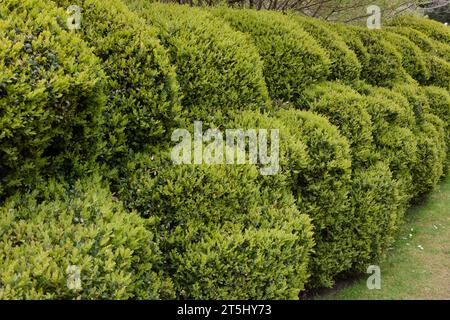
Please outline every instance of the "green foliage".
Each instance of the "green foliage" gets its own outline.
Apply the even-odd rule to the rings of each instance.
[[[352,263],[351,238],[351,230],[347,227],[353,224],[347,197],[349,193],[351,159],[348,141],[340,135],[336,127],[330,124],[325,118],[310,112],[291,109],[279,109],[273,117],[255,112],[246,112],[239,114],[236,127],[249,128],[278,128],[280,132],[280,174],[287,175],[290,188],[294,194],[299,211],[308,214],[312,219],[314,226],[314,239],[316,244],[310,265],[311,279],[307,286],[331,286],[336,275],[348,269]]]
[[[331,62],[331,72],[329,78],[331,80],[335,79],[346,80],[354,80],[359,78],[361,71],[361,65],[355,53],[349,49],[349,48],[342,38],[325,23],[317,19],[313,19],[295,15],[291,18],[296,20],[304,30],[306,30],[326,51]]]
[[[0,200],[7,199],[0,206],[0,299],[296,299],[301,290],[332,286],[336,278],[365,268],[381,259],[390,246],[409,202],[431,191],[444,173],[450,145],[450,49],[448,29],[419,18],[400,18],[389,28],[370,30],[274,12],[220,8],[202,9],[132,0],[125,1],[134,12],[120,1],[78,0],[4,0],[0,9]],[[206,128],[279,129],[279,171],[274,175],[260,175],[264,164],[174,165],[169,156],[171,131],[177,127],[191,127],[192,120],[204,120]],[[68,5],[79,5],[82,9],[81,30],[67,31]],[[75,290],[67,285],[73,268],[81,267],[81,286]],[[269,149],[276,142],[269,137]],[[101,182],[100,173],[109,180]]]
[[[422,50],[427,53],[432,52],[436,49],[433,41],[423,33],[414,29],[407,27],[402,27],[396,26],[398,27],[388,27],[386,28],[388,32],[394,33],[398,34],[407,38],[414,43]]]
[[[177,5],[153,4],[140,0],[129,0],[130,6],[150,23],[160,30],[159,35],[162,44],[168,49],[172,64],[176,66],[177,78],[180,84],[183,96],[182,104],[186,111],[186,117],[189,122],[191,118],[199,120],[219,122],[222,117],[226,118],[229,111],[250,108],[268,107],[268,95],[263,76],[263,66],[257,50],[248,38],[241,33],[235,31],[224,22],[204,10]]]
[[[447,167],[450,160],[450,95],[448,91],[442,88],[436,87],[424,87],[424,91],[428,99],[430,107],[430,112],[438,117],[443,121],[446,138],[447,156]]]
[[[31,186],[45,173],[49,174],[58,170],[69,170],[74,163],[93,159],[97,153],[96,146],[100,137],[98,126],[102,123],[101,116],[104,100],[102,83],[104,76],[97,59],[89,48],[75,34],[65,31],[61,19],[64,12],[45,2],[30,0],[23,1],[5,0],[0,8],[0,179],[0,199],[3,193],[9,193],[17,187]]]
[[[351,28],[344,24],[340,23],[333,23],[332,27],[338,34],[343,40],[346,44],[356,55],[362,68],[369,66],[370,56],[366,46],[356,34],[355,29]]]
[[[409,75],[419,82],[421,84],[425,84],[428,80],[430,76],[430,72],[427,65],[427,59],[424,53],[414,43],[404,36],[399,35],[394,32],[386,31],[382,36],[388,41],[401,53],[402,59],[402,65]]]
[[[442,88],[438,87],[428,86],[430,87],[424,87],[423,89],[427,97],[431,112],[443,120],[446,126],[446,127],[450,126],[450,93],[446,90]]]
[[[420,124],[416,133],[418,144],[418,164],[413,168],[413,172],[415,187],[415,197],[420,197],[433,190],[438,183],[443,174],[445,160],[446,158],[445,134],[443,129],[444,125],[442,121],[437,117],[431,114],[426,114],[424,117],[424,121]]]
[[[106,2],[95,0],[52,0],[62,8],[66,8],[72,5],[77,5],[82,8],[82,27],[77,33],[93,48],[95,55],[101,59],[101,65],[109,77],[106,84],[108,97],[104,130],[106,137],[106,141],[101,151],[104,157],[108,162],[117,163],[123,155],[127,153],[129,149],[139,151],[157,143],[168,136],[168,132],[177,124],[180,110],[178,87],[173,69],[170,64],[167,52],[160,44],[157,38],[157,30],[148,26],[145,22],[132,12],[119,0],[113,0]]]
[[[121,204],[113,201],[111,193],[105,188],[98,177],[80,179],[72,188],[66,184],[53,181],[43,185],[31,193],[18,194],[8,199],[0,209],[0,299],[127,299],[131,298],[152,299],[173,297],[170,281],[166,280],[155,271],[161,267],[161,255],[155,242],[154,235],[144,227],[152,221],[145,221],[135,213],[126,212]],[[67,282],[74,274],[69,270],[71,265],[80,268],[80,286],[70,289]]]
[[[395,239],[395,235],[404,213],[405,207],[400,205],[404,202],[399,185],[393,177],[387,163],[383,162],[378,162],[366,169],[358,169],[354,172],[352,180],[351,205],[355,215],[353,228],[352,250],[355,254],[353,268],[360,272],[366,272],[368,266],[379,260]]]
[[[442,175],[446,157],[445,132],[445,125],[443,121],[431,113],[429,101],[424,91],[420,87],[407,85],[399,85],[393,88],[407,98],[409,105],[413,108],[416,122],[414,133],[417,140],[417,154],[416,163],[411,170],[414,186],[413,197],[418,198],[431,191],[438,182]]]
[[[411,197],[410,195],[413,189],[413,179],[411,172],[417,161],[417,140],[413,132],[415,128],[415,122],[414,113],[406,98],[400,94],[389,89],[364,85],[357,86],[357,90],[362,94],[366,95],[365,99],[367,111],[371,116],[373,127],[373,136],[376,149],[385,163],[389,166],[394,178],[400,182],[401,191],[405,197],[404,202],[405,206]]]
[[[284,101],[296,101],[304,89],[309,85],[323,80],[328,77],[331,63],[325,51],[294,21],[287,16],[276,12],[249,10],[240,10],[224,8],[211,9],[212,13],[222,18],[237,30],[249,34],[258,49],[264,65],[264,74],[269,93],[272,98]]]
[[[366,85],[355,86],[363,95],[359,94],[350,87],[337,83],[324,83],[308,89],[305,94],[305,106],[311,110],[323,114],[334,124],[338,126],[342,134],[348,138],[353,156],[352,168],[353,168],[352,180],[349,184],[351,188],[349,195],[350,220],[345,227],[352,230],[350,242],[351,248],[347,249],[351,254],[352,267],[345,268],[342,272],[347,273],[351,270],[365,271],[368,265],[380,259],[393,240],[397,229],[410,198],[408,194],[412,188],[412,178],[409,172],[415,164],[416,140],[410,128],[414,126],[414,116],[405,98],[388,89],[376,88]],[[376,162],[381,157],[384,161]],[[391,174],[391,168],[396,175]]]
[[[145,155],[139,156],[127,165],[128,174],[122,182],[121,196],[129,208],[136,209],[142,216],[157,219],[156,233],[160,236],[160,246],[165,258],[165,270],[171,276],[178,297],[188,299],[295,299],[306,283],[308,258],[313,244],[311,228],[308,217],[297,210],[292,196],[282,175],[277,175],[269,181],[262,179],[255,165],[216,165],[212,166],[190,165],[174,165],[163,152],[152,157]]]
[[[426,67],[429,71],[430,74],[428,79],[423,84],[427,85],[445,87],[443,88],[449,89],[450,77],[450,44],[447,42],[442,42],[436,41],[430,38],[425,34],[415,29],[403,27],[391,27],[388,29],[392,32],[398,33],[408,38],[418,46],[425,54]]]
[[[383,37],[382,31],[376,30],[369,30],[364,28],[350,27],[352,31],[361,41],[366,48],[370,59],[365,63],[361,62],[363,67],[362,71],[361,78],[365,80],[370,84],[384,87],[385,86],[389,87],[396,82],[413,82],[413,80],[402,67],[402,57],[398,50]]]
[[[425,34],[417,30],[411,28],[405,27],[389,27],[385,28],[390,32],[393,32],[406,37],[411,41],[415,43],[420,49],[427,53],[437,56],[446,60],[450,62],[450,46],[445,43],[439,42],[434,40],[430,38]]]
[[[424,33],[429,37],[439,42],[450,44],[450,31],[447,26],[439,22],[432,20],[410,15],[404,15],[402,16],[397,16],[394,20],[390,22],[390,25],[397,26],[406,26],[417,30]]]
[[[402,84],[398,84],[393,88],[394,92],[401,94],[405,98],[407,99],[407,104],[409,104],[409,108],[412,108],[414,115],[415,120],[418,125],[424,121],[424,114],[431,112],[429,102],[426,96],[419,86],[414,85]]]
[[[429,59],[429,66],[431,73],[430,78],[427,84],[430,85],[439,86],[450,90],[450,62],[443,59],[432,55]]]
[[[371,118],[366,109],[366,102],[365,98],[346,85],[335,82],[325,82],[323,83],[309,87],[304,94],[303,101],[298,107],[310,110],[326,116],[331,123],[339,127],[341,133],[347,138],[350,143],[353,159],[352,163],[353,167],[363,166],[372,161],[377,157],[374,153],[372,131],[372,125]]]

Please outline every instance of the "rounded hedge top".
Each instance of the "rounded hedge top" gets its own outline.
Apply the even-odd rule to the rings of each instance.
[[[450,31],[447,26],[437,21],[432,20],[410,15],[406,15],[402,16],[399,16],[390,22],[390,25],[397,26],[406,26],[415,29],[424,33],[433,39],[440,42],[450,44]]]
[[[366,47],[356,34],[353,29],[342,23],[334,23],[332,26],[333,28],[343,40],[346,44],[356,55],[362,68],[363,68],[369,64],[370,57]]]
[[[446,45],[445,43],[439,42],[432,39],[422,32],[412,28],[406,27],[402,27],[399,26],[395,27],[386,27],[387,31],[402,35],[406,37],[417,45],[421,49],[425,52],[435,55],[448,61],[450,61],[450,45]]]
[[[331,80],[335,79],[346,80],[354,80],[359,78],[361,71],[361,65],[355,53],[351,50],[349,48],[342,38],[325,23],[317,19],[315,19],[293,15],[292,18],[299,23],[304,30],[305,30],[326,50],[331,61],[331,72],[329,78]]]
[[[249,111],[241,113],[237,118],[235,126],[246,128],[278,128],[280,137],[280,174],[286,175],[289,187],[294,194],[299,211],[307,214],[311,217],[314,227],[314,239],[316,243],[310,266],[312,272],[309,286],[330,286],[333,282],[333,277],[352,265],[351,236],[351,230],[345,227],[350,225],[353,218],[348,206],[348,202],[351,168],[351,156],[348,142],[326,118],[308,111],[281,108],[272,115]]]
[[[428,68],[427,61],[426,57],[422,50],[406,37],[399,35],[394,32],[386,31],[383,36],[386,40],[393,44],[396,49],[401,53],[402,57],[402,66],[408,73],[412,77],[420,83],[424,84],[428,81],[430,76],[430,72]]]
[[[265,11],[230,9],[226,8],[211,9],[211,12],[227,21],[235,29],[249,34],[258,49],[264,64],[264,74],[271,98],[286,101],[296,101],[305,87],[324,79],[329,75],[331,62],[324,49],[319,46],[315,40],[294,21],[281,13]]]
[[[368,30],[363,28],[353,27],[347,27],[352,29],[352,31],[362,42],[365,47],[366,47],[369,58],[366,64],[362,63],[363,67],[361,77],[366,80],[369,84],[380,86],[391,86],[397,82],[413,81],[403,68],[402,63],[402,56],[395,47],[384,38],[382,32],[378,30]]]
[[[415,29],[403,27],[390,27],[389,30],[403,35],[407,37],[425,52],[427,53],[425,57],[426,66],[429,71],[429,77],[426,82],[420,84],[435,86],[439,86],[450,90],[450,44],[432,39],[422,32]]]
[[[204,10],[185,6],[150,3],[143,1],[135,0],[126,2],[149,23],[155,26],[160,30],[159,35],[162,43],[169,51],[171,60],[176,68],[177,76],[183,93],[182,102],[183,106],[186,110],[186,117],[199,120],[220,122],[220,117],[226,117],[229,111],[250,108],[266,108],[269,104],[269,99],[263,76],[262,63],[256,48],[244,34],[235,31],[223,21]]]
[[[144,150],[148,145],[152,145],[169,136],[168,131],[177,124],[180,111],[178,87],[174,70],[170,64],[168,54],[158,41],[156,29],[149,26],[137,15],[132,12],[119,0],[113,0],[105,2],[94,0],[81,0],[76,3],[81,9],[82,18],[81,27],[77,32],[93,49],[95,54],[101,59],[101,65],[108,75],[107,89],[108,99],[107,103],[105,132],[107,145],[103,152],[106,158],[114,161],[129,149],[137,150]],[[54,0],[59,6],[66,8],[74,3],[69,0]]]
[[[161,298],[206,299],[295,299],[302,289],[331,286],[336,277],[375,262],[389,244],[410,199],[434,188],[444,171],[444,161],[449,149],[450,68],[448,30],[427,21],[408,17],[416,29],[394,26],[379,31],[337,24],[332,27],[321,21],[273,12],[219,8],[205,10],[127,0],[134,13],[121,1],[79,0],[83,20],[80,30],[67,32],[67,8],[72,1],[3,0],[0,12],[0,199],[24,184],[35,189],[31,193],[21,190],[0,205],[0,298],[154,299]],[[176,165],[169,160],[169,133],[174,127],[189,126],[193,120],[208,120],[207,126],[280,130],[279,173],[261,177],[259,165]],[[50,175],[71,182],[79,168],[97,171],[100,166],[117,192],[113,195],[96,174],[76,181],[73,186],[63,182],[35,183]],[[413,78],[433,87],[419,87]],[[72,276],[80,271],[81,282]],[[324,82],[341,78],[344,82]],[[273,146],[272,136],[266,144]]]
[[[65,12],[57,8],[51,3],[34,0],[5,0],[0,7],[0,179],[0,198],[3,189],[32,184],[34,178],[43,172],[44,168],[54,171],[60,169],[61,162],[81,161],[93,157],[97,152],[96,147],[100,134],[99,128],[104,101],[103,84],[105,78],[98,60],[84,42],[75,34],[66,31]]]
[[[232,166],[224,164],[211,166],[187,165],[174,165],[163,153],[152,158],[146,155],[140,155],[129,165],[130,173],[124,180],[122,198],[128,206],[140,212],[142,216],[157,220],[155,232],[161,236],[160,247],[165,256],[164,270],[172,279],[178,297],[189,299],[295,299],[306,284],[309,253],[313,245],[311,227],[308,217],[297,210],[292,194],[285,187],[282,176],[275,178],[275,184],[266,184],[260,181],[259,173],[255,165],[242,165]]]
[[[369,86],[362,87],[364,88],[359,88],[360,92],[366,95],[366,110],[372,117],[374,144],[387,165],[388,164],[395,178],[400,180],[404,183],[405,191],[410,191],[412,180],[410,173],[416,162],[417,142],[413,131],[416,125],[413,109],[402,95],[389,89]]]
[[[303,102],[296,107],[313,111],[321,114],[327,117],[331,123],[337,126],[345,137],[349,140],[353,159],[353,166],[356,167],[373,160],[374,155],[373,152],[372,122],[369,114],[366,109],[366,99],[350,87],[340,83],[334,82],[325,82],[311,87],[304,92]]]
[[[442,88],[430,86],[431,87],[424,87],[424,91],[428,99],[431,113],[432,113],[441,118],[444,122],[445,126],[450,126],[450,93],[446,90]],[[450,145],[447,146],[450,148]],[[450,130],[449,135],[450,137]]]
[[[127,212],[120,203],[113,201],[111,193],[104,186],[98,177],[80,179],[72,188],[66,184],[53,181],[42,185],[30,194],[18,194],[8,199],[0,209],[0,299],[153,299],[173,297],[170,281],[165,280],[156,273],[162,258],[153,234],[145,228],[150,222],[140,218],[136,213]]]

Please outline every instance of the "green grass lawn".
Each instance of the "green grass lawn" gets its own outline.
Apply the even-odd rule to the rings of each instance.
[[[405,223],[402,228],[394,247],[388,254],[388,258],[380,264],[381,274],[381,289],[368,290],[366,282],[369,275],[341,289],[320,295],[315,299],[450,299],[450,175],[427,199],[423,204],[413,208],[407,213]]]

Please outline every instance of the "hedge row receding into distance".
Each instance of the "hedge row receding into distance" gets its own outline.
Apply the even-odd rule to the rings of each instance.
[[[415,17],[398,18],[379,31],[281,13],[220,7],[204,9],[154,3],[143,0],[108,1],[92,0],[3,0],[0,9],[0,299],[173,299],[296,299],[303,291],[332,286],[335,280],[360,273],[383,258],[393,242],[408,207],[431,191],[448,170],[450,143],[450,30],[437,22]],[[170,158],[172,130],[180,128],[191,130],[193,121],[205,121],[204,128],[279,130],[279,169],[275,175],[260,175],[261,164],[175,165]],[[82,13],[81,29],[69,31],[67,6],[78,5]]]

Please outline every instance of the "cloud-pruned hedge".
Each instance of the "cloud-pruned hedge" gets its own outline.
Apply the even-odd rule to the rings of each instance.
[[[188,299],[295,299],[307,281],[309,256],[313,245],[312,230],[309,217],[297,209],[291,192],[283,175],[262,181],[256,165],[229,166],[225,164],[206,167],[191,165],[174,166],[166,154],[152,159],[147,155],[140,155],[128,164],[129,173],[122,183],[122,199],[130,209],[136,210],[143,216],[157,221],[154,232],[160,235],[160,249],[165,254],[164,271],[173,281],[177,297]]]
[[[66,23],[68,0],[5,0],[0,8],[0,61],[0,158],[0,298],[167,299],[296,299],[301,290],[332,286],[335,280],[364,270],[384,257],[410,204],[434,188],[448,167],[450,98],[448,93],[450,62],[446,29],[430,29],[431,22],[414,18],[412,27],[400,24],[376,31],[285,14],[223,8],[193,9],[186,6],[155,4],[137,0],[104,2],[97,0],[78,1],[83,17],[81,30],[68,32]],[[177,127],[190,128],[193,120],[208,121],[205,127],[279,129],[280,167],[276,176],[260,176],[260,164],[224,165],[174,165],[170,159],[171,133]],[[68,266],[81,266],[81,290],[67,287]]]

